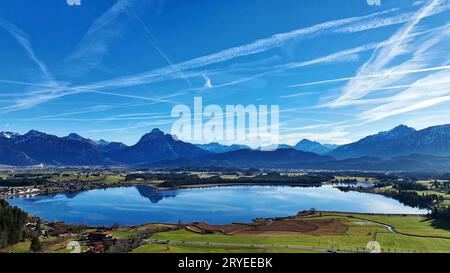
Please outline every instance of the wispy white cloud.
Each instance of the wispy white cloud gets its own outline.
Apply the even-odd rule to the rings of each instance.
[[[286,143],[291,145],[295,145],[301,139],[308,139],[324,143],[345,144],[351,142],[350,133],[345,131],[341,128],[335,127],[327,131],[321,132],[306,132],[286,134],[280,138],[281,143]]]
[[[179,73],[179,72],[203,67],[210,65],[227,61],[240,57],[252,55],[268,51],[269,50],[282,47],[287,43],[309,35],[318,35],[338,28],[339,27],[351,24],[357,24],[368,19],[387,15],[395,11],[395,9],[385,11],[362,16],[330,21],[312,26],[298,29],[288,32],[276,34],[271,37],[257,40],[251,43],[223,50],[209,55],[203,56],[180,63],[143,73],[142,74],[104,82],[105,85],[130,84],[143,84],[154,81],[154,78],[166,78],[168,74]],[[361,27],[358,31],[362,31],[365,27]]]
[[[363,16],[330,21],[309,27],[302,28],[289,32],[276,34],[268,38],[260,39],[248,44],[223,50],[216,53],[200,57],[176,64],[171,64],[165,67],[135,75],[108,80],[89,85],[88,88],[108,88],[127,87],[153,83],[170,79],[179,78],[180,72],[186,71],[214,64],[223,62],[240,57],[257,54],[276,48],[280,48],[289,42],[308,35],[317,35],[336,28],[350,24],[356,24],[368,19],[387,15],[397,10],[393,9]],[[114,10],[123,11],[118,8]],[[189,75],[182,76],[189,78]],[[365,28],[361,28],[360,31]]]
[[[213,87],[211,79],[205,74],[203,74],[203,77],[205,81],[204,86],[205,89],[211,89]]]
[[[83,74],[91,70],[99,65],[108,51],[108,48],[111,41],[121,35],[124,27],[123,23],[117,21],[120,17],[120,16],[126,13],[128,8],[129,8],[136,4],[137,0],[119,0],[93,22],[89,29],[72,53],[68,56],[66,60],[70,64],[70,74]]]
[[[96,129],[88,131],[90,133],[97,133],[116,132],[121,132],[130,130],[134,129],[149,128],[154,128],[158,126],[166,125],[174,123],[172,119],[169,120],[162,120],[151,122],[140,122],[140,123],[129,126],[128,126],[117,128]]]
[[[97,82],[81,86],[71,86],[49,91],[37,92],[32,92],[2,111],[13,111],[28,108],[47,101],[64,96],[88,92],[97,92],[110,93],[104,90],[112,88],[122,88],[154,83],[179,78],[181,72],[185,78],[202,76],[205,72],[185,72],[190,70],[226,61],[240,57],[259,53],[283,46],[287,43],[309,35],[318,35],[324,33],[336,31],[345,26],[362,26],[354,29],[340,30],[345,32],[361,31],[378,27],[383,27],[389,24],[381,24],[377,27],[373,24],[367,24],[367,20],[377,18],[381,19],[397,10],[394,9],[358,17],[354,17],[331,21],[312,26],[274,35],[268,38],[257,40],[251,43],[231,48],[209,55],[176,64],[171,64],[162,68],[135,75]],[[86,59],[88,64],[93,60],[96,64],[96,58],[104,53],[106,44],[114,35],[108,32],[108,27],[118,16],[126,11],[132,1],[120,0],[108,11],[97,20],[88,32],[78,48],[70,58],[75,59]],[[343,52],[301,63],[289,64],[292,68],[305,66],[323,62],[327,62],[354,58],[357,52],[368,49],[361,48],[353,51]],[[263,76],[271,72],[266,72],[257,75],[236,80],[226,84],[220,84],[212,86],[216,88],[232,84],[236,84],[254,78]],[[391,24],[398,24],[397,20],[392,20]],[[286,66],[279,69],[290,69]],[[199,88],[205,89],[205,86]]]
[[[138,22],[143,28],[146,34],[146,36],[149,42],[152,46],[159,54],[168,64],[170,66],[175,69],[173,62],[170,59],[157,43],[153,35],[148,27],[138,14],[131,9],[127,10]],[[187,82],[189,86],[192,86],[192,84],[187,76],[181,71],[180,72],[180,76]]]
[[[382,18],[375,18],[368,20],[363,23],[359,24],[355,24],[339,28],[334,32],[341,33],[353,33],[358,32],[390,26],[409,22],[414,19],[415,13],[413,12],[407,12],[394,16]],[[441,13],[446,11],[450,9],[450,4],[443,2],[438,6],[436,6],[426,14],[424,14],[423,18]],[[422,5],[426,2],[424,1],[419,2],[413,6]]]
[[[397,105],[389,104],[378,107],[364,113],[364,116],[370,121],[375,121],[389,117],[405,113],[422,109],[426,108],[450,101],[450,95],[446,96],[442,96],[420,101],[414,104],[409,103],[400,108],[398,104]],[[450,90],[445,90],[446,92],[450,91]]]
[[[59,118],[64,117],[75,115],[91,113],[112,109],[112,106],[104,105],[95,105],[97,106],[89,107],[88,109],[77,111],[62,113],[57,114],[53,115],[48,115],[37,118],[40,119]]]
[[[349,101],[363,97],[370,93],[372,89],[377,89],[390,84],[399,80],[399,76],[391,73],[400,70],[412,70],[419,69],[424,65],[419,60],[423,51],[418,51],[414,52],[417,58],[403,63],[402,65],[389,68],[387,67],[394,59],[411,51],[411,49],[405,46],[409,35],[413,33],[416,27],[422,19],[433,14],[433,10],[439,7],[443,4],[443,0],[432,0],[424,6],[414,15],[412,19],[403,26],[388,40],[388,44],[377,48],[370,58],[359,70],[356,75],[347,85],[338,99],[331,104],[334,106],[338,106]],[[384,71],[385,77],[381,80],[374,81],[367,77],[374,74],[380,74],[381,71]],[[431,43],[423,47],[430,47]]]
[[[0,83],[3,83],[11,85],[20,85],[32,87],[47,88],[52,88],[53,86],[53,85],[33,82],[17,81],[14,80],[0,79]]]
[[[113,92],[99,91],[92,91],[89,93],[104,94],[102,95],[115,96],[129,98],[134,99],[145,100],[159,103],[163,103],[178,104],[178,102],[158,97],[159,96],[149,97],[141,96],[125,94],[117,93]]]
[[[398,92],[390,96],[385,96],[380,99],[381,104],[372,108],[362,112],[359,117],[364,123],[376,121],[403,114],[414,112],[449,102],[450,94],[450,72],[449,68],[450,60],[450,52],[448,52],[448,45],[450,42],[450,21],[443,28],[438,31],[431,33],[422,39],[415,41],[410,41],[407,47],[411,47],[412,57],[406,61],[394,67],[394,71],[401,70],[405,67],[416,69],[422,72],[428,72],[415,77],[401,77],[402,84],[392,85],[391,82],[384,82],[384,78],[381,80],[382,84],[375,86],[371,86],[370,92],[390,90]],[[422,66],[431,64],[436,63],[442,64],[434,69],[421,69]],[[356,100],[349,100],[350,104]],[[366,101],[370,99],[360,99]]]
[[[354,60],[353,56],[359,53],[372,50],[386,43],[371,43],[365,45],[350,49],[339,51],[335,53],[320,57],[315,58],[307,61],[290,63],[280,66],[287,69],[297,68],[317,64],[329,63],[339,61],[345,61]]]
[[[433,106],[450,101],[450,89],[449,85],[450,79],[450,71],[441,71],[418,80],[412,84],[405,90],[394,96],[387,98],[388,102],[379,106],[373,108],[362,113],[361,118],[370,121],[375,121],[405,113],[415,111]],[[424,86],[426,86],[426,92],[424,92]]]
[[[360,78],[368,79],[372,79],[383,78],[390,75],[405,75],[419,73],[437,71],[450,69],[450,66],[446,65],[444,66],[440,66],[410,70],[400,71],[384,72],[384,73],[368,75],[364,76],[360,76]],[[311,82],[299,84],[288,86],[292,88],[297,87],[317,85],[333,83],[339,82],[343,82],[355,79],[357,78],[357,76],[354,76],[350,77],[346,77],[327,80]]]
[[[450,54],[447,47],[450,42],[450,22],[441,26],[423,31],[418,31],[422,19],[446,8],[449,5],[443,5],[444,1],[427,1],[415,15],[413,19],[409,21],[387,40],[376,47],[370,59],[363,65],[355,76],[298,84],[289,87],[297,87],[318,85],[342,82],[348,82],[339,98],[328,103],[318,105],[318,107],[342,107],[355,106],[355,115],[343,122],[316,124],[292,129],[301,131],[293,134],[285,134],[293,140],[303,137],[309,137],[317,140],[329,137],[335,138],[342,143],[349,142],[355,136],[350,134],[346,130],[354,130],[369,123],[396,116],[409,113],[417,113],[422,110],[450,102]]]
[[[110,110],[120,109],[127,108],[133,108],[145,106],[149,106],[154,104],[154,102],[146,102],[142,103],[126,103],[106,105],[96,105],[82,109],[74,110],[69,112],[65,112],[56,114],[41,116],[33,118],[39,120],[43,119],[62,118],[78,115],[85,114],[89,114],[98,112],[102,112]],[[151,116],[150,112],[145,114],[128,114],[118,115],[119,118],[125,117],[140,116]],[[151,113],[154,114],[156,113]]]
[[[0,27],[9,33],[19,44],[23,48],[27,55],[35,64],[39,69],[43,75],[46,82],[45,84],[51,87],[55,85],[54,82],[53,76],[52,76],[44,62],[39,59],[36,55],[30,42],[28,35],[16,26],[9,22],[4,19],[0,18]],[[18,82],[1,80],[4,82],[9,83],[20,83]],[[19,82],[22,83],[24,82]]]
[[[5,107],[0,108],[0,111],[4,112],[13,111],[17,109],[28,108],[37,105],[42,101],[45,101],[59,97],[61,95],[60,90],[63,90],[68,83],[61,83],[56,81],[52,74],[48,69],[45,63],[37,57],[32,46],[28,35],[16,26],[9,22],[1,18],[0,19],[0,26],[12,35],[24,50],[32,62],[34,62],[39,69],[44,79],[34,83],[29,83],[21,81],[6,81],[2,80],[2,82],[10,84],[22,84],[27,86],[32,90],[44,87],[46,91],[46,93],[33,98],[24,98],[19,96],[16,102]]]
[[[286,99],[300,97],[312,95],[317,95],[317,93],[315,92],[301,92],[293,94],[279,96],[279,98]]]

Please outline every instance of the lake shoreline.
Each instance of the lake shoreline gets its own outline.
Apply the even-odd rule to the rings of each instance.
[[[366,213],[358,212],[336,211],[325,211],[319,210],[315,211],[306,210],[300,211],[295,215],[275,217],[257,217],[249,221],[243,222],[234,222],[227,224],[216,224],[207,222],[197,221],[177,223],[161,222],[149,222],[137,225],[120,225],[120,228],[125,228],[136,229],[150,225],[159,225],[176,227],[177,226],[186,226],[195,225],[200,223],[214,226],[245,225],[250,225],[254,223],[262,222],[266,221],[268,222],[276,220],[283,220],[292,219],[298,217],[303,217],[311,215],[315,215],[319,214],[326,215],[342,215],[369,216],[392,217],[426,217],[428,214],[414,214],[392,213]],[[108,229],[113,228],[114,225],[85,225],[78,223],[69,223],[62,221],[48,221],[44,220],[37,216],[30,215],[31,218],[40,218],[44,224],[56,224],[54,223],[63,224],[69,226],[85,226],[86,229]]]
[[[325,182],[320,185],[314,184],[309,185],[297,183],[244,183],[232,182],[228,183],[196,184],[190,184],[168,187],[164,186],[160,186],[156,183],[148,182],[135,182],[131,183],[123,182],[110,185],[99,183],[79,186],[71,189],[63,183],[46,192],[45,187],[40,187],[39,185],[31,187],[10,187],[5,189],[1,189],[0,194],[0,198],[8,199],[9,198],[33,196],[51,196],[59,194],[73,194],[91,190],[102,189],[123,188],[141,186],[145,186],[150,187],[156,190],[164,191],[167,190],[188,189],[205,188],[224,187],[247,186],[268,186],[303,187],[320,187],[326,185],[331,185],[332,183]],[[9,194],[8,192],[14,189],[14,194]],[[38,191],[29,191],[34,189]]]
[[[428,211],[404,205],[393,199],[379,195],[356,192],[343,192],[329,184],[321,187],[294,187],[262,185],[218,185],[194,185],[197,187],[187,187],[166,190],[142,184],[138,185],[85,191],[78,193],[43,195],[28,198],[24,197],[11,198],[7,200],[10,205],[19,207],[30,214],[40,217],[47,221],[54,220],[74,224],[85,224],[90,226],[119,224],[125,226],[136,226],[148,223],[163,223],[172,224],[180,222],[206,222],[216,224],[228,224],[236,222],[246,222],[256,218],[268,218],[288,216],[312,208],[323,211],[384,214],[425,215]]]

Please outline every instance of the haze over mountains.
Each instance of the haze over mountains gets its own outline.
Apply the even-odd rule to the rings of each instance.
[[[276,146],[276,149],[292,149],[305,152],[309,152],[319,154],[325,154],[339,147],[339,145],[331,144],[322,144],[318,142],[309,140],[307,139],[302,139],[301,141],[296,144],[297,145],[292,146],[285,144],[283,144]],[[259,148],[259,150],[264,151],[269,151],[274,150],[274,147],[270,146],[268,147],[263,147]]]
[[[208,144],[197,144],[196,146],[204,150],[214,153],[223,153],[230,152],[234,151],[248,149],[252,149],[248,146],[244,145],[222,145],[218,143],[212,143]]]
[[[303,139],[293,147],[294,149],[302,151],[315,153],[320,154],[325,154],[339,147],[339,145],[331,144],[322,144],[318,142],[307,140],[309,139]]]
[[[121,165],[165,168],[222,166],[231,167],[241,167],[307,169],[336,170],[374,170],[387,171],[391,170],[406,171],[442,171],[450,169],[450,125],[435,126],[418,131],[412,128],[402,125],[391,130],[366,137],[356,142],[341,146],[333,145],[326,145],[304,139],[294,146],[282,145],[276,151],[252,150],[248,146],[236,145],[227,146],[216,143],[197,145],[184,142],[171,135],[156,129],[142,137],[135,145],[127,146],[123,143],[91,140],[74,133],[64,137],[59,137],[32,130],[24,135],[8,132],[0,132],[0,165],[27,166],[40,164],[53,165],[85,166],[104,165]]]

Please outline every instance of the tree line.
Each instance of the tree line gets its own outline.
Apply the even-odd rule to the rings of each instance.
[[[42,185],[50,183],[46,178],[17,178],[11,179],[7,178],[9,179],[0,179],[0,187],[27,187],[31,186]]]
[[[443,197],[439,195],[435,194],[419,194],[413,191],[388,191],[385,195],[392,198],[397,200],[403,204],[412,207],[416,207],[422,209],[432,209],[435,204],[443,201]]]
[[[450,221],[450,207],[441,206],[437,206],[433,208],[430,214],[431,218],[443,220]]]
[[[282,175],[278,173],[269,173],[265,175],[258,175],[254,177],[240,177],[236,179],[226,179],[222,178],[218,175],[206,178],[202,178],[197,175],[182,173],[150,173],[146,174],[128,174],[125,181],[131,181],[139,179],[148,180],[155,180],[164,181],[158,186],[165,187],[174,187],[191,185],[214,184],[252,184],[275,185],[293,185],[297,186],[301,185],[308,186],[319,186],[324,182],[334,179],[334,176],[319,174],[310,174],[299,176],[292,176]]]

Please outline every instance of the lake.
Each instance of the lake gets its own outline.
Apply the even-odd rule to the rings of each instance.
[[[320,187],[255,186],[238,186],[168,190],[159,191],[147,186],[91,190],[73,194],[59,194],[51,196],[18,197],[7,200],[11,205],[16,206],[31,214],[49,221],[63,221],[74,224],[99,225],[111,225],[115,223],[122,225],[137,225],[149,223],[207,222],[213,224],[226,224],[234,222],[249,222],[253,219],[260,217],[281,217],[294,215],[300,211],[313,208],[317,210],[369,213],[416,214],[424,214],[428,211],[406,206],[395,200],[379,195],[355,192],[342,192],[333,186],[329,185]]]

